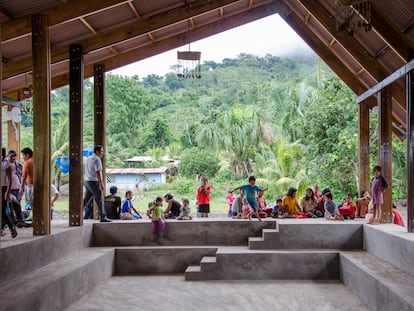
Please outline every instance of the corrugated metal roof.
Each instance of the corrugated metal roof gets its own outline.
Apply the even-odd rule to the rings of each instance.
[[[116,168],[106,169],[106,174],[113,175],[137,174],[138,175],[149,174],[153,173],[158,174],[165,174],[168,168],[166,167],[161,167],[159,168]]]

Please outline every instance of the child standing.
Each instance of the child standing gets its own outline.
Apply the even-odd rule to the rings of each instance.
[[[235,192],[232,192],[227,195],[226,199],[229,205],[228,213],[228,217],[232,217],[233,216],[232,209],[233,203],[237,196],[235,196],[237,195],[233,193]]]
[[[262,221],[258,212],[256,197],[256,192],[260,191],[260,190],[264,191],[268,189],[267,188],[263,188],[256,185],[255,186],[256,179],[254,176],[250,176],[248,180],[248,184],[246,185],[240,186],[229,191],[230,192],[234,191],[238,189],[242,189],[244,190],[246,199],[248,203],[249,203],[252,210],[253,211],[249,214],[255,214],[259,221]]]
[[[201,217],[208,217],[208,213],[210,213],[210,196],[212,192],[212,190],[211,186],[207,184],[208,180],[206,177],[202,177],[201,180],[201,185],[197,190],[197,196],[198,206]]]
[[[191,220],[192,218],[190,215],[190,210],[191,212],[189,205],[189,200],[185,198],[183,198],[182,201],[182,205],[180,209],[180,214],[178,218],[177,216],[177,220]]]
[[[162,217],[162,206],[163,198],[161,197],[157,197],[154,203],[148,205],[149,209],[149,213],[147,214],[151,216],[152,228],[152,239],[153,243],[157,238],[157,235],[160,234],[163,238],[165,235],[165,223]]]
[[[139,219],[143,217],[139,214],[139,213],[134,207],[132,203],[132,199],[133,195],[132,191],[127,191],[125,196],[126,198],[123,203],[122,205],[121,216],[120,220],[130,220]]]
[[[383,203],[383,193],[388,186],[388,184],[384,177],[381,174],[381,167],[377,165],[378,166],[375,166],[373,171],[374,173],[374,177],[372,181],[372,191],[373,215],[372,224],[379,224],[381,220],[381,207]]]

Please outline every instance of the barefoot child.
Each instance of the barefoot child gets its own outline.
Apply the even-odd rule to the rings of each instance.
[[[162,206],[163,198],[161,197],[157,197],[153,205],[149,206],[149,214],[151,215],[152,227],[152,241],[155,241],[157,238],[157,234],[160,234],[163,238],[165,234],[165,223],[162,217]]]
[[[372,181],[372,195],[373,211],[373,215],[372,224],[379,224],[381,220],[381,207],[383,203],[383,193],[388,186],[388,184],[384,177],[381,174],[381,167],[377,165],[377,166],[374,167],[374,177]]]
[[[206,177],[202,177],[204,178],[201,178],[201,185],[197,190],[197,196],[198,206],[201,217],[207,217],[210,212],[210,195],[212,194],[212,190],[211,186],[207,184],[208,180]]]
[[[239,189],[243,189],[245,192],[245,197],[248,203],[249,203],[252,210],[253,211],[249,214],[252,214],[257,215],[256,216],[260,222],[262,221],[258,212],[256,197],[256,192],[259,192],[260,190],[264,191],[268,189],[267,188],[263,188],[256,185],[255,186],[256,179],[254,176],[250,176],[247,185],[244,185],[230,190],[229,192],[235,191],[235,190]]]
[[[250,205],[244,197],[242,200],[242,211],[241,218],[245,219],[250,218],[252,211]]]

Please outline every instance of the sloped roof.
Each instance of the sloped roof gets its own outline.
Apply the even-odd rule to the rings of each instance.
[[[155,173],[156,174],[165,174],[168,168],[166,167],[162,167],[158,168],[116,168],[106,169],[106,174],[112,175],[113,174],[118,174],[122,175],[127,174],[135,174],[139,175]]]
[[[33,0],[2,1],[0,8],[0,13],[3,65],[2,87],[5,95],[17,99],[26,82],[26,72],[29,84],[32,84],[31,33],[30,14],[48,15],[50,25],[52,89],[68,84],[69,56],[68,45],[83,44],[85,71],[85,77],[93,76],[93,63],[103,63],[108,71],[186,44],[186,35],[189,22],[192,40],[198,40],[261,18],[278,13],[337,74],[358,96],[414,58],[414,0],[372,0],[369,12],[372,28],[369,32],[362,28],[357,5],[349,15],[349,8],[337,4],[342,2],[355,3],[364,1],[338,0],[154,0],[150,1],[128,0]],[[406,128],[405,80],[401,79],[393,84],[393,113],[394,133],[401,137]],[[264,29],[266,35],[272,39],[272,29]],[[372,98],[369,105],[374,106],[376,101]]]

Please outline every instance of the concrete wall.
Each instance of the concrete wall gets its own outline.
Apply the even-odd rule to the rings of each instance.
[[[368,252],[390,263],[401,270],[406,272],[413,276],[414,276],[414,236],[412,233],[408,233],[406,228],[390,224],[383,224],[379,226],[364,225],[364,233],[363,235],[364,249]]]
[[[277,227],[278,232],[271,230],[264,230],[262,240],[252,238],[249,242],[250,249],[362,249],[363,245],[363,225],[359,224],[343,222],[309,223],[298,222],[286,224],[280,223]]]
[[[81,227],[74,227],[65,231],[45,236],[40,236],[35,239],[8,247],[4,248],[0,248],[0,283],[7,281],[46,265],[60,258],[89,247],[91,245],[92,231],[92,224],[88,224]]]
[[[184,273],[185,269],[190,265],[199,264],[203,256],[214,256],[218,248],[193,248],[182,247],[178,248],[153,248],[117,248],[115,252],[115,275],[147,274],[170,273]]]
[[[240,245],[247,246],[249,236],[261,236],[263,228],[275,228],[275,221],[265,221],[261,223],[257,221],[239,220],[220,221],[202,220],[185,221],[169,220],[166,221],[166,238],[159,238],[156,243],[152,242],[151,237],[151,222],[142,220],[140,221],[131,221],[108,223],[102,224],[98,223],[94,224],[93,231],[93,246],[125,246],[186,245]]]

